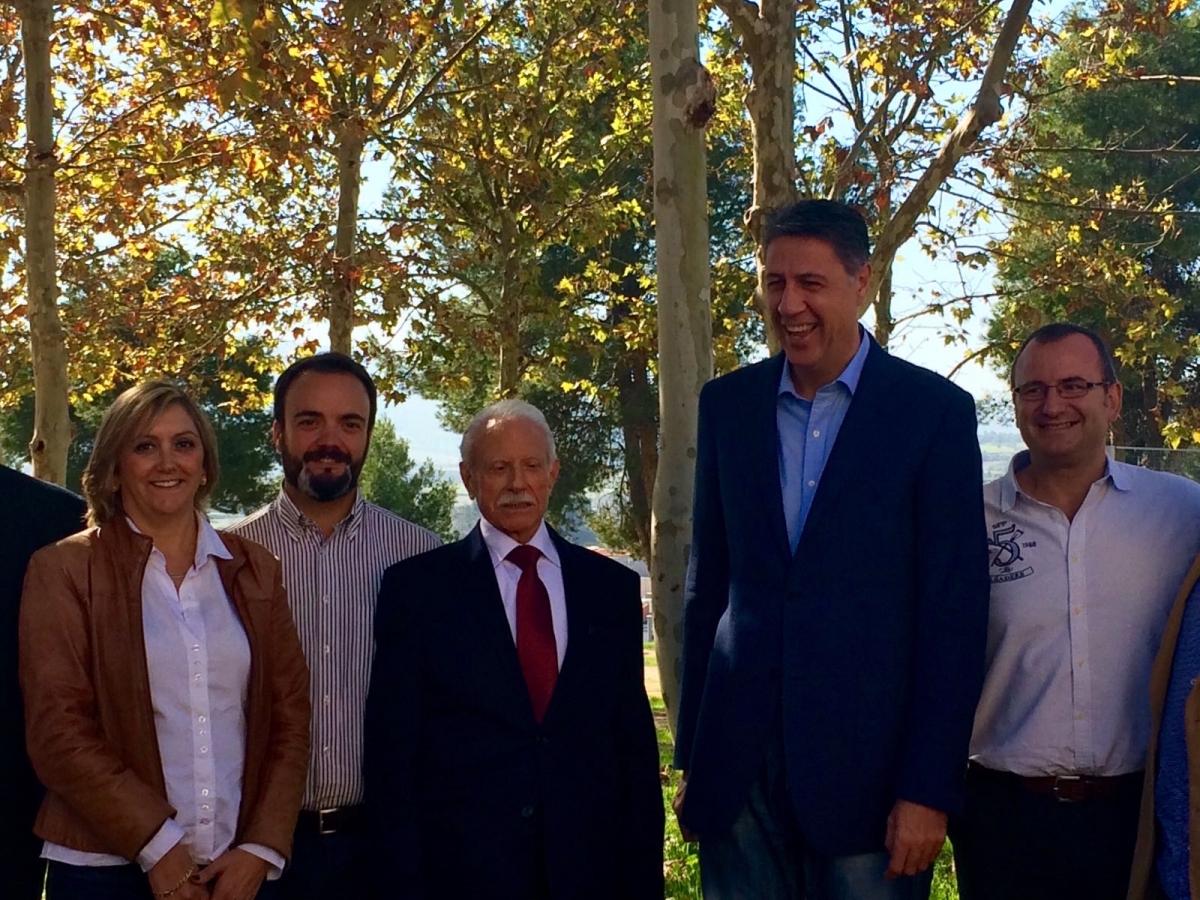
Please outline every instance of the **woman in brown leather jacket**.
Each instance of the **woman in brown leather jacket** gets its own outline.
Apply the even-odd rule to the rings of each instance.
[[[214,433],[195,401],[175,386],[157,381],[128,389],[105,413],[82,481],[92,527],[36,553],[27,573],[20,614],[20,666],[29,756],[48,791],[34,826],[48,861],[47,900],[171,898],[175,900],[249,900],[287,860],[306,773],[309,713],[307,668],[285,599],[278,560],[254,542],[215,532],[201,512],[219,474]]]

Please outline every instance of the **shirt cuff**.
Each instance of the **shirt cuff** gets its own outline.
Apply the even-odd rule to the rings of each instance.
[[[267,882],[277,880],[281,875],[286,863],[282,855],[265,846],[252,843],[242,843],[236,848],[249,853],[269,863],[271,869],[266,878]]]
[[[136,856],[135,861],[144,872],[148,872],[155,865],[178,843],[186,836],[182,827],[172,819],[166,819],[158,831]]]

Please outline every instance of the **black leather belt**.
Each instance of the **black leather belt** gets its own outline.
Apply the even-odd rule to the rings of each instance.
[[[326,835],[337,833],[356,833],[366,829],[365,805],[356,805],[315,811],[311,810],[300,810],[297,822],[297,831]]]
[[[1047,796],[1062,802],[1078,802],[1113,799],[1127,792],[1141,791],[1145,773],[1137,772],[1114,776],[1102,776],[1070,774],[1039,776],[1023,776],[990,768],[971,762],[969,766],[970,772],[977,777],[1008,784],[1030,792]]]

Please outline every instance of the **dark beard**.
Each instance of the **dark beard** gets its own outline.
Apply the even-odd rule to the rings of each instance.
[[[320,502],[329,502],[345,496],[356,488],[364,460],[356,461],[339,449],[331,447],[317,447],[300,457],[293,456],[285,450],[280,453],[286,481],[305,495]],[[346,469],[339,475],[314,475],[306,467],[306,462],[329,459],[346,463]]]

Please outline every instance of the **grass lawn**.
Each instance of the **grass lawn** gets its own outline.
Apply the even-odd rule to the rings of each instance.
[[[667,717],[661,694],[661,686],[652,645],[646,645],[644,650],[646,690],[649,695],[657,729],[666,819],[664,850],[664,868],[666,880],[665,897],[669,900],[701,900],[698,859],[695,845],[683,841],[669,803],[678,785],[679,773],[671,768],[673,744],[667,723]],[[931,900],[958,900],[958,893],[953,872],[950,846],[947,841],[936,864]]]

